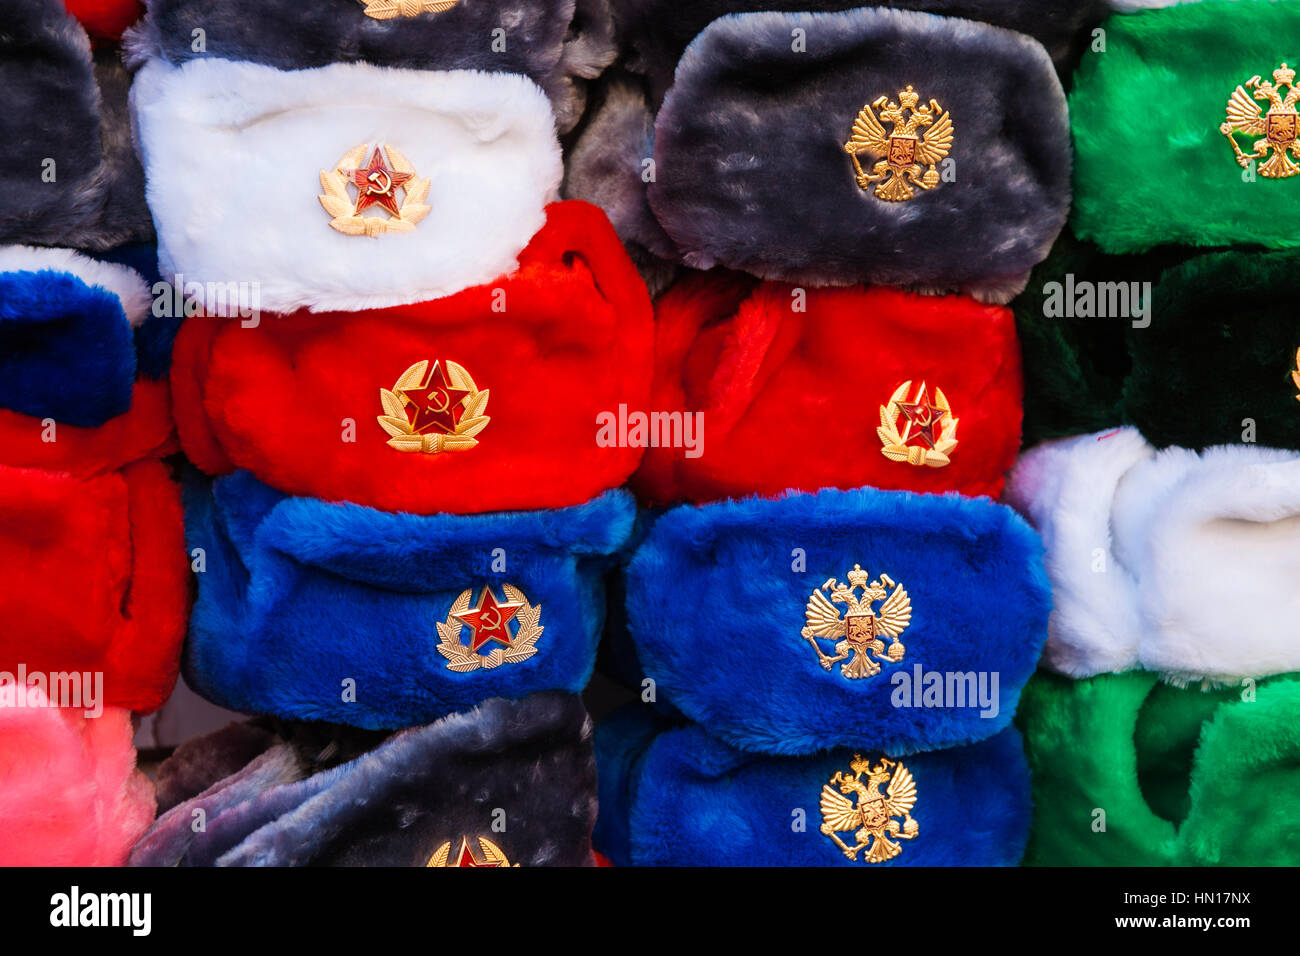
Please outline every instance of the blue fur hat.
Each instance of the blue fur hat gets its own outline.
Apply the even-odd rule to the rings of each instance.
[[[214,702],[236,710],[378,729],[419,725],[493,697],[519,698],[539,690],[581,691],[590,676],[604,616],[603,568],[630,532],[635,508],[627,492],[611,492],[579,506],[549,511],[419,516],[287,496],[261,483],[245,471],[211,482],[191,478],[186,496],[188,546],[203,549],[198,595],[184,658],[185,677],[194,688]]]
[[[1030,778],[1020,736],[1014,726],[971,746],[920,754],[895,760],[868,749],[834,751],[801,758],[757,756],[733,749],[696,726],[668,730],[647,739],[647,719],[618,714],[597,731],[597,757],[600,767],[600,807],[595,848],[618,865],[663,866],[1012,866],[1021,861],[1031,822]],[[870,795],[884,797],[889,821],[875,833],[855,811]]]
[[[985,498],[927,495],[862,488],[675,508],[660,518],[627,567],[626,621],[641,665],[661,698],[735,747],[762,753],[798,755],[834,747],[874,746],[898,755],[980,741],[1010,725],[1022,686],[1032,673],[1046,639],[1050,597],[1039,537],[1018,514]]]

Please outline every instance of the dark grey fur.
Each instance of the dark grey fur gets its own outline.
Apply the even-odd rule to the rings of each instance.
[[[717,20],[687,49],[657,121],[655,149],[658,179],[648,187],[651,207],[688,265],[703,269],[720,265],[772,279],[815,285],[868,282],[970,293],[1004,302],[1022,287],[1029,270],[1046,255],[1064,223],[1070,202],[1070,145],[1065,98],[1050,61],[1039,44],[1023,35],[965,20],[895,10],[861,9],[829,14],[749,14]],[[892,99],[910,82],[925,102],[934,97],[953,117],[956,179],[904,202],[886,202],[857,186],[850,158],[844,150],[860,108],[882,94]],[[808,52],[791,52],[794,28],[806,30]]]

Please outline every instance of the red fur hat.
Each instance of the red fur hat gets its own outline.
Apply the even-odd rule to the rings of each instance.
[[[172,378],[180,438],[189,458],[212,475],[246,468],[267,484],[287,493],[417,514],[554,508],[578,504],[623,483],[640,462],[640,448],[602,447],[597,440],[597,416],[625,404],[643,408],[650,391],[653,320],[647,291],[603,213],[583,202],[550,205],[546,224],[521,255],[518,271],[497,281],[433,301],[350,313],[299,313],[263,319],[256,329],[230,319],[192,318],[183,327],[174,352]]]
[[[682,412],[693,425],[694,446],[673,447],[664,427],[648,426],[650,447],[632,485],[644,499],[653,504],[775,494],[791,489],[872,487],[997,497],[1020,444],[1022,374],[1012,312],[962,296],[922,296],[883,287],[802,289],[725,273],[709,273],[680,282],[658,302],[655,382],[650,406],[658,412]]]
[[[137,21],[144,11],[140,0],[64,0],[65,5],[70,13],[78,19],[91,37],[97,40],[117,41],[126,29]]]

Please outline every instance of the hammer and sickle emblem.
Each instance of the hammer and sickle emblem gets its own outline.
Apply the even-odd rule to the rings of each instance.
[[[393,186],[391,178],[386,171],[381,169],[373,172],[367,177],[370,184],[368,191],[372,194],[380,195],[389,193]]]
[[[450,398],[445,389],[439,388],[430,390],[426,402],[426,408],[435,413],[443,413],[450,407]]]
[[[493,608],[489,608],[481,618],[483,629],[491,631],[497,630],[501,624],[501,615],[498,609]]]

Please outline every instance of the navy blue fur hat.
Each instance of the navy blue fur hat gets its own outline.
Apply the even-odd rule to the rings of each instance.
[[[752,752],[799,755],[835,747],[874,746],[899,756],[989,738],[1011,723],[1021,688],[1032,674],[1046,639],[1051,596],[1038,535],[1011,509],[984,498],[892,492],[863,488],[679,507],[662,515],[626,569],[627,624],[642,668],[659,697],[730,744]]]
[[[186,492],[188,547],[202,549],[204,563],[183,662],[188,683],[207,698],[231,709],[295,719],[323,720],[371,729],[413,727],[493,697],[519,698],[542,690],[581,691],[590,676],[604,616],[603,570],[630,531],[635,507],[627,492],[611,492],[576,507],[544,511],[419,516],[286,496],[242,471],[210,482],[192,478]]]
[[[1030,777],[1019,733],[1013,725],[981,743],[895,759],[870,748],[833,751],[800,758],[759,756],[733,749],[696,726],[667,730],[647,740],[647,721],[618,714],[615,722],[598,730],[601,802],[596,847],[616,864],[648,866],[1014,866],[1022,858],[1031,822]],[[605,765],[619,769],[606,783]]]

